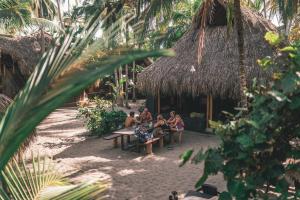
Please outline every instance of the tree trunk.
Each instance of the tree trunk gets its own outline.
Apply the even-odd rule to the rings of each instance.
[[[129,82],[128,77],[129,79],[128,72],[128,65],[125,65],[125,74],[126,78],[125,87],[125,105],[128,109],[129,108],[128,95],[129,95],[128,92],[129,94],[128,88],[129,90],[128,85],[128,80]]]
[[[135,80],[135,72],[136,68],[135,61],[133,62],[132,75],[132,80],[133,84],[132,89],[132,101],[135,102],[136,102],[136,95]]]
[[[62,29],[64,29],[63,18],[62,20],[61,10],[61,6],[60,8],[61,4],[60,6],[60,0],[57,0],[57,3],[58,15],[60,23]]]
[[[234,16],[235,26],[237,33],[237,40],[239,56],[239,72],[240,92],[241,102],[241,106],[243,110],[247,110],[248,106],[247,99],[245,92],[247,89],[247,85],[245,69],[245,62],[244,49],[243,22],[242,18],[241,9],[240,0],[234,0]]]
[[[266,0],[263,0],[263,4],[264,8],[263,7],[264,17],[267,18],[267,15],[266,8],[267,10],[266,5]]]
[[[121,96],[123,96],[124,90],[123,79],[122,68],[120,65],[119,72],[119,77],[120,91]]]

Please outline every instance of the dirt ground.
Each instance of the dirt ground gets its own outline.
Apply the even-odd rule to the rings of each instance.
[[[111,141],[104,140],[96,137],[90,137],[81,120],[76,119],[77,112],[75,108],[61,108],[52,113],[38,128],[38,136],[35,142],[31,146],[28,152],[32,152],[52,156],[58,163],[58,167],[61,172],[75,182],[79,182],[92,179],[102,180],[110,184],[107,194],[109,199],[118,200],[167,200],[170,193],[175,190],[183,196],[188,190],[193,190],[195,184],[202,173],[203,168],[203,164],[195,165],[189,163],[180,168],[178,165],[180,161],[178,156],[186,150],[192,148],[196,150],[217,145],[218,141],[215,136],[191,132],[185,132],[183,136],[183,144],[177,145],[171,150],[166,147],[159,149],[156,145],[153,150],[154,154],[146,157],[145,154],[128,151],[122,151],[120,148],[114,149]],[[218,187],[219,191],[223,190],[225,185],[221,175],[217,175],[209,178],[208,182]]]

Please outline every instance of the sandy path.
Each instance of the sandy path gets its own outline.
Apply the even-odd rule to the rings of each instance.
[[[184,134],[184,141],[182,145],[176,146],[172,151],[166,148],[160,149],[154,146],[154,155],[149,156],[145,156],[141,153],[130,152],[112,148],[112,142],[93,137],[87,137],[87,131],[80,120],[76,119],[77,110],[70,108],[65,108],[54,111],[38,128],[38,135],[37,139],[32,145],[30,150],[42,154],[52,155],[58,162],[59,169],[74,181],[79,181],[93,179],[99,179],[107,181],[111,184],[108,194],[110,199],[119,200],[151,200],[155,199],[160,200],[168,199],[169,194],[175,190],[182,194],[192,189],[202,172],[203,165],[196,165],[188,164],[181,168],[178,167],[179,159],[179,155],[185,150],[190,148],[199,149],[202,147],[214,146],[217,144],[217,140],[214,136],[210,136],[188,132]],[[208,183],[212,183],[218,187],[220,191],[224,189],[224,182],[221,175],[209,178]]]

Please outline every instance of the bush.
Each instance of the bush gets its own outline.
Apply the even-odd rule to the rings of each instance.
[[[276,193],[278,199],[286,199],[291,198],[298,199],[300,196],[300,189],[299,185],[300,181],[300,146],[299,148],[300,125],[300,42],[282,49],[281,50],[279,57],[272,59],[268,58],[263,61],[266,68],[271,66],[280,70],[282,72],[274,74],[274,81],[268,86],[259,86],[253,93],[253,99],[249,113],[244,117],[235,116],[230,123],[224,124],[213,123],[216,129],[216,133],[222,141],[218,148],[212,148],[205,151],[201,150],[193,157],[192,162],[197,163],[204,161],[204,171],[202,176],[195,187],[200,187],[207,179],[209,175],[213,175],[222,172],[227,183],[227,188],[228,192],[222,192],[219,199],[269,199],[271,194],[270,190]],[[191,156],[193,151],[189,150],[182,155],[183,161],[186,162]],[[291,193],[288,191],[290,187],[295,187],[295,192]]]
[[[121,111],[109,110],[111,107],[111,102],[97,98],[96,98],[92,100],[92,104],[95,104],[95,107],[79,107],[78,112],[79,110],[79,114],[78,117],[82,117],[84,119],[86,127],[90,131],[92,135],[96,135],[100,136],[104,134],[113,132],[115,130],[123,127],[124,123],[125,120],[127,116],[125,112]]]

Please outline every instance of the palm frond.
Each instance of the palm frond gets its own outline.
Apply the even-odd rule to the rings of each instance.
[[[106,75],[112,74],[114,68],[123,65],[130,63],[137,59],[165,55],[170,55],[168,51],[157,51],[151,52],[139,51],[131,52],[118,50],[107,52],[103,43],[96,41],[92,43],[91,40],[101,24],[101,19],[98,12],[86,25],[84,29],[80,33],[76,30],[71,30],[69,34],[60,37],[53,48],[49,49],[43,56],[23,89],[16,97],[4,115],[0,124],[0,142],[1,146],[0,151],[0,169],[2,169],[17,150],[22,142],[26,139],[38,124],[50,113],[55,109],[63,104],[70,98],[78,93],[98,79]]]
[[[38,27],[38,28],[43,30],[47,30],[51,32],[59,32],[63,33],[64,31],[59,24],[56,23],[52,21],[48,20],[44,18],[32,18],[31,21],[31,23],[26,26],[29,27]]]
[[[30,5],[29,2],[25,1],[24,2],[19,0],[0,0],[0,22],[1,28],[3,28],[8,31],[14,31],[25,26],[26,25],[30,23],[31,15]]]
[[[76,200],[87,199],[96,199],[106,189],[106,185],[98,182],[93,181],[76,185],[71,184],[58,172],[52,159],[47,157],[43,157],[37,156],[38,157],[33,156],[31,162],[25,162],[25,159],[21,162],[14,161],[8,164],[2,172],[2,175],[8,191],[0,191],[0,199],[7,199],[8,196],[12,196],[8,199],[17,200],[21,200],[50,199],[54,200],[69,199]]]

